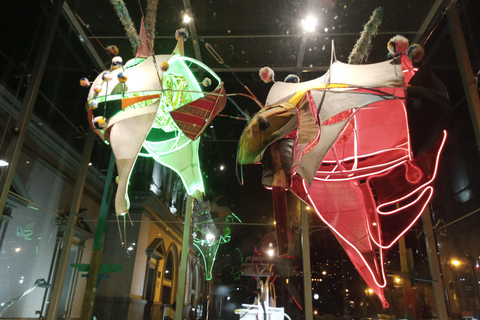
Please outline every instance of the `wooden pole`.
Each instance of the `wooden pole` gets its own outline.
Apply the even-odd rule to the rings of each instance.
[[[177,292],[176,297],[176,301],[175,320],[182,320],[183,308],[184,310],[185,290],[186,278],[188,258],[189,247],[190,233],[191,222],[193,207],[193,197],[189,196],[187,198],[187,205],[185,215],[184,228],[181,257],[178,279]]]
[[[416,319],[415,301],[413,289],[411,285],[410,281],[407,256],[407,251],[405,243],[405,239],[403,235],[399,240],[399,252],[400,256],[401,270],[403,281],[403,296],[404,300],[405,314],[407,319]]]
[[[303,269],[304,296],[305,315],[305,319],[313,319],[312,291],[311,270],[310,251],[309,232],[308,215],[308,211],[306,207],[300,202],[301,210],[302,239],[302,247]]]

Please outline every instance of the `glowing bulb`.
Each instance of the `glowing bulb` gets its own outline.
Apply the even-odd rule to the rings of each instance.
[[[460,265],[460,261],[455,259],[450,262],[455,266],[459,266]]]
[[[9,165],[9,163],[3,160],[0,160],[0,167],[4,167]]]
[[[372,225],[375,226],[378,224],[375,222],[373,222]]]
[[[317,300],[319,299],[319,294],[317,293],[316,292],[313,296],[314,299]]]
[[[220,165],[220,169],[222,172],[225,168],[224,165]]]
[[[209,242],[213,242],[215,239],[215,235],[211,233],[210,233],[206,235],[206,240]]]
[[[128,251],[132,251],[133,250],[133,246],[132,248],[131,246],[127,248]]]
[[[183,22],[185,23],[189,23],[191,21],[191,17],[187,14],[186,13],[183,17]]]
[[[273,256],[274,254],[274,250],[273,249],[269,249],[267,252],[267,253],[269,256]]]
[[[306,32],[313,32],[315,29],[317,22],[316,18],[310,16],[305,19],[303,19],[301,20],[302,24],[303,27]]]
[[[325,271],[323,271],[322,274],[325,275],[328,273]]]
[[[369,288],[368,291],[369,294],[372,294],[373,293],[373,289]]]
[[[395,280],[396,283],[398,283],[402,280],[400,278],[396,277]]]
[[[21,248],[17,247],[19,248],[15,248],[15,252],[17,252],[17,253],[21,251]]]

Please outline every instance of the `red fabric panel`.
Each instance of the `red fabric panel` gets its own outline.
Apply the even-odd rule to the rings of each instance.
[[[173,111],[170,114],[183,133],[192,140],[196,140],[203,132],[207,126],[219,112],[221,112],[225,106],[226,102],[226,98],[224,97],[225,91],[222,83],[221,86],[214,91],[213,94],[208,94],[204,97],[196,100]]]

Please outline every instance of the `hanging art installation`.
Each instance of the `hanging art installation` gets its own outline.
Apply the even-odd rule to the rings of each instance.
[[[387,282],[384,267],[385,253],[420,217],[431,199],[440,156],[446,137],[445,127],[448,120],[449,105],[445,96],[437,90],[440,86],[428,67],[413,67],[423,56],[423,50],[419,45],[408,46],[408,40],[400,35],[389,40],[389,61],[365,65],[345,64],[335,59],[333,50],[331,67],[323,77],[301,83],[291,75],[283,82],[275,82],[268,94],[265,107],[250,119],[240,138],[237,160],[240,165],[259,163],[263,165],[262,181],[265,187],[272,190],[276,225],[278,256],[286,255],[288,251],[288,234],[286,191],[290,190],[313,210],[332,231],[369,287],[373,289],[385,307],[389,307],[383,292]],[[266,82],[274,80],[274,71],[267,67],[260,70],[260,77]],[[365,57],[366,50],[357,50],[353,56],[358,63]]]
[[[124,64],[121,57],[115,56],[112,60],[111,68],[103,72],[92,82],[85,78],[80,79],[81,86],[90,87],[86,108],[89,123],[91,127],[105,143],[110,144],[115,156],[118,174],[118,186],[115,198],[115,209],[117,217],[127,215],[129,210],[128,184],[137,156],[150,157],[179,174],[188,194],[197,199],[202,199],[204,191],[198,156],[200,136],[211,121],[224,108],[226,101],[224,88],[220,78],[209,68],[198,60],[184,56],[184,42],[188,36],[188,31],[184,28],[177,30],[175,36],[178,42],[172,54],[155,55],[153,51],[154,19],[151,14],[147,15],[146,28],[143,22],[138,36],[122,1],[111,0],[124,26],[128,36],[136,53],[135,57]],[[200,82],[195,78],[191,68],[203,70],[208,76]],[[152,13],[156,1],[149,1],[147,11]],[[109,53],[119,54],[115,46],[110,46],[106,48]]]

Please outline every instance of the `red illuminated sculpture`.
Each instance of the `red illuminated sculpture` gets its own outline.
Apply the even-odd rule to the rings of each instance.
[[[440,83],[426,66],[416,69],[406,54],[399,54],[391,60],[369,65],[350,65],[335,61],[328,72],[320,78],[302,83],[275,82],[270,91],[264,108],[251,119],[244,131],[239,142],[238,160],[240,164],[262,163],[264,167],[262,181],[265,186],[272,189],[277,233],[278,255],[284,255],[288,251],[286,189],[291,191],[314,210],[318,216],[332,231],[369,287],[373,289],[385,307],[389,307],[382,290],[387,284],[384,267],[385,253],[420,217],[433,194],[432,184],[437,173],[439,159],[447,135],[445,130],[449,107]]]

